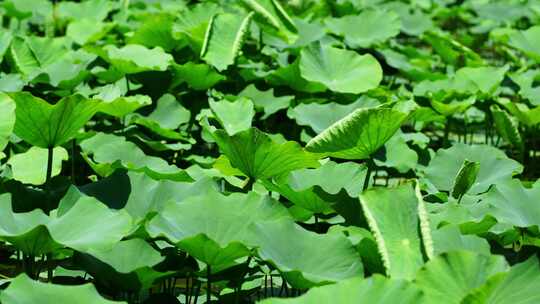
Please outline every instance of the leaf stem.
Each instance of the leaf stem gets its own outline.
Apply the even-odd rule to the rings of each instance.
[[[372,159],[370,158],[366,161],[367,173],[366,171],[366,176],[364,182],[362,191],[363,191],[367,190],[369,186],[370,178],[374,165],[374,163]]]
[[[49,147],[48,150],[47,168],[46,171],[46,181],[45,181],[47,188],[49,185],[49,183],[52,176],[52,172],[53,156],[53,147]]]
[[[209,265],[207,265],[207,288],[206,299],[206,303],[210,303],[211,301],[211,266]]]

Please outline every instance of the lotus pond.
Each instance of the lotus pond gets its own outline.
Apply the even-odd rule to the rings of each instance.
[[[535,304],[540,303],[540,152],[540,2],[536,0],[332,0],[207,0],[87,0],[81,1],[1,0],[0,15],[0,304],[212,303],[315,304],[403,303],[420,304]]]

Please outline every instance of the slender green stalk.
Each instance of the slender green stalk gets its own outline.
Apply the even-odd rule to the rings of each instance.
[[[373,169],[374,163],[372,159],[371,158],[366,161],[367,170],[366,175],[364,182],[362,191],[364,191],[368,189],[371,175]]]
[[[209,265],[207,265],[207,284],[206,303],[210,303],[211,299],[211,266]]]
[[[75,139],[73,139],[71,145],[71,180],[72,184],[76,184],[75,180],[76,178],[76,143]]]
[[[50,190],[50,181],[52,176],[53,154],[54,148],[49,146],[48,151],[47,167],[46,176],[46,186],[48,190],[49,192]],[[52,253],[48,253],[46,256],[47,274],[47,278],[48,282],[52,282],[53,272]],[[39,273],[37,275],[39,278]]]

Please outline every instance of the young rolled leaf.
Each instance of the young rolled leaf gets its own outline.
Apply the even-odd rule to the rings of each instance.
[[[502,138],[520,151],[524,149],[524,144],[516,122],[506,111],[501,110],[498,106],[495,105],[491,107],[491,112],[495,123],[495,127],[497,131]]]
[[[306,150],[311,152],[318,153],[328,156],[345,159],[364,159],[368,158],[386,143],[400,127],[403,122],[408,118],[407,114],[391,108],[379,107],[374,108],[361,108],[354,111],[332,125],[307,143]]]
[[[89,283],[83,285],[73,286],[49,284],[30,279],[27,275],[21,274],[11,281],[9,287],[0,294],[0,302],[7,304],[32,304],[39,303],[44,304],[67,303],[109,304],[115,304],[127,303],[108,300],[104,299],[98,292],[93,285]]]
[[[214,131],[214,137],[222,153],[226,155],[232,166],[238,169],[251,179],[265,179],[299,169],[319,166],[318,160],[319,156],[305,151],[295,142],[290,141],[280,144],[276,143],[265,133],[255,128],[252,128],[230,136],[224,131],[220,130]]]
[[[465,159],[461,167],[458,172],[454,181],[454,185],[452,191],[452,196],[456,199],[461,199],[462,196],[467,193],[474,184],[478,175],[480,168],[480,163],[472,161]]]
[[[200,54],[201,58],[221,71],[226,69],[229,65],[233,64],[240,51],[244,41],[244,37],[246,36],[253,13],[242,16],[224,13],[214,15],[208,25],[202,49]]]
[[[336,92],[358,94],[377,87],[382,79],[382,68],[376,59],[371,54],[359,55],[355,52],[337,48],[317,42],[315,42],[304,48],[301,52],[300,65],[299,65],[301,76],[306,80],[320,83],[324,85],[329,89]]]
[[[433,254],[433,246],[425,204],[416,185],[416,189],[412,182],[393,188],[376,188],[365,191],[360,195],[360,200],[364,214],[374,235],[387,275],[397,279],[412,279],[418,270],[424,263],[424,251],[429,259]]]
[[[281,5],[278,0],[242,0],[243,4],[244,3],[255,12],[257,17],[260,16],[265,22],[269,24],[276,29],[286,35],[288,32],[293,33],[297,33],[298,31],[297,27],[292,19],[286,11]]]
[[[100,102],[86,98],[80,95],[73,95],[63,98],[53,105],[42,99],[34,96],[26,92],[10,93],[10,95],[16,103],[16,122],[14,128],[14,133],[19,137],[31,144],[43,148],[55,147],[65,143],[74,137],[78,132],[92,117],[99,110]]]

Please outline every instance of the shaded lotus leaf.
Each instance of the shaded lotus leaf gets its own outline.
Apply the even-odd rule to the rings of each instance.
[[[344,235],[332,234],[319,234],[305,230],[288,219],[269,221],[258,221],[253,223],[253,242],[258,246],[258,254],[260,258],[273,264],[281,273],[286,280],[295,288],[306,288],[340,281],[345,279],[363,275],[363,267],[359,254],[351,243]]]
[[[16,117],[15,113],[16,105],[14,101],[11,97],[4,93],[0,93],[0,107],[3,111],[0,111],[0,160],[3,154],[2,152],[6,146],[9,142],[9,138],[13,131],[15,125]]]
[[[420,290],[412,283],[401,280],[390,279],[377,274],[366,279],[359,277],[341,281],[335,284],[311,289],[305,294],[295,298],[283,299],[273,298],[264,300],[259,303],[264,304],[300,304],[323,303],[348,304],[363,303],[369,303],[388,304],[401,303],[406,304],[421,303],[424,298]]]
[[[426,207],[417,185],[407,183],[394,188],[374,188],[363,192],[360,196],[360,200],[364,214],[377,243],[378,249],[387,273],[391,277],[401,279],[412,279],[418,270],[424,263],[424,252],[429,259],[433,256],[433,245]]]
[[[525,188],[518,179],[513,179],[498,183],[488,191],[484,199],[489,205],[488,212],[500,222],[510,224],[519,227],[524,227],[536,226],[540,227],[540,207],[538,203],[538,198],[540,194],[540,183],[536,183],[529,189]]]
[[[304,48],[301,52],[301,57],[299,66],[301,75],[306,80],[320,83],[324,85],[329,89],[336,92],[358,94],[376,88],[382,79],[382,68],[376,59],[372,56],[368,54],[364,55],[359,55],[355,52],[336,48],[318,43],[314,43]]]
[[[214,132],[215,139],[222,153],[226,155],[233,167],[238,169],[251,179],[264,179],[279,175],[298,169],[312,167],[318,167],[318,155],[304,151],[296,142],[289,141],[279,144],[272,140],[269,135],[255,128],[251,128],[231,136],[220,130]]]
[[[514,265],[507,273],[494,275],[482,286],[478,288],[468,295],[461,303],[467,304],[478,303],[500,304],[507,303],[515,303],[532,304],[540,301],[540,296],[537,289],[540,288],[540,276],[538,258],[532,255],[527,261]]]
[[[143,45],[149,48],[160,47],[168,52],[176,48],[180,44],[173,38],[172,29],[174,18],[167,14],[150,14],[145,17],[142,23],[135,31],[132,36],[128,38],[128,43],[138,44]]]
[[[190,181],[192,180],[186,172],[174,165],[170,165],[163,159],[152,156],[148,156],[135,144],[126,140],[124,137],[103,133],[98,133],[93,136],[81,142],[81,148],[87,161],[97,173],[103,176],[108,176],[113,173],[116,168],[123,167],[127,169],[139,172],[143,172],[156,179],[167,179],[179,181]]]
[[[255,113],[253,104],[250,99],[244,98],[238,98],[237,100],[233,101],[222,100],[218,101],[209,100],[209,104],[210,108],[213,112],[218,120],[226,131],[228,135],[232,136],[251,127],[252,121]]]
[[[311,93],[322,92],[326,90],[326,86],[324,84],[313,81],[305,80],[301,74],[300,67],[300,59],[297,59],[292,63],[283,67],[281,67],[269,74],[267,77],[268,82],[273,85],[284,85],[288,86],[293,89],[298,91]]]
[[[84,97],[80,95],[73,95],[63,98],[53,105],[42,99],[34,96],[26,92],[10,93],[10,95],[16,104],[16,122],[14,128],[14,133],[19,137],[31,144],[42,148],[55,147],[63,144],[73,138],[86,123],[98,110],[100,106],[99,102]]]
[[[498,273],[506,271],[509,267],[503,256],[487,255],[481,255],[477,253],[466,251],[454,251],[456,252],[445,253],[436,257],[427,263],[418,273],[415,280],[418,286],[424,293],[431,303],[461,303],[468,293],[483,285],[489,277]]]
[[[320,133],[337,121],[346,116],[358,108],[369,107],[378,105],[377,100],[363,99],[362,98],[350,104],[327,103],[323,104],[315,103],[302,103],[293,108],[289,108],[287,112],[287,116],[295,120],[297,124],[311,127],[316,133]]]
[[[238,95],[240,97],[245,97],[250,99],[253,103],[257,111],[264,110],[264,115],[262,119],[266,118],[270,115],[282,109],[287,109],[294,97],[295,96],[274,96],[274,90],[275,89],[271,88],[265,91],[258,90],[254,84],[250,84],[241,91]]]
[[[170,64],[174,62],[173,57],[169,54],[164,52],[162,48],[158,47],[150,49],[138,44],[130,44],[119,48],[113,45],[108,45],[103,48],[106,53],[106,59],[118,70],[125,74],[130,74],[148,71],[165,71]]]
[[[11,168],[13,179],[17,180],[23,183],[36,185],[40,185],[44,184],[46,180],[48,156],[48,151],[49,150],[37,147],[31,147],[30,149],[23,153],[12,155],[9,159],[7,163]],[[62,166],[62,162],[68,160],[68,152],[62,147],[57,147],[53,149],[53,155],[51,171],[51,178],[61,173]]]
[[[391,108],[377,107],[373,108],[361,108],[354,111],[340,120],[336,122],[312,139],[306,146],[306,150],[315,153],[321,153],[326,156],[347,159],[363,159],[368,158],[386,143],[400,127],[403,122],[408,118],[407,114]]]
[[[207,191],[197,196],[188,197],[180,203],[170,201],[160,213],[147,224],[146,228],[151,237],[163,236],[199,260],[211,266],[214,271],[227,268],[234,265],[236,260],[250,254],[248,246],[251,245],[249,226],[253,223],[261,221],[289,217],[287,210],[277,202],[266,196],[261,196],[252,191],[248,194],[234,193],[226,196],[215,191]]]
[[[186,82],[189,87],[195,90],[204,90],[208,89],[227,78],[217,72],[210,66],[206,64],[201,63],[188,62],[182,65],[174,64],[171,67],[174,77],[172,85],[174,87]]]
[[[494,147],[485,145],[468,145],[460,143],[456,143],[451,148],[438,150],[428,166],[424,170],[426,178],[439,190],[450,191],[453,186],[454,180],[466,158],[470,161],[480,163],[480,168],[476,180],[469,191],[470,194],[475,194],[485,192],[490,186],[510,179],[515,174],[520,173],[523,169],[522,165],[506,156],[504,152]]]
[[[127,303],[107,300],[100,295],[93,285],[89,283],[84,285],[75,286],[59,285],[43,283],[31,279],[23,273],[10,282],[9,287],[0,294],[0,299],[3,303],[10,304],[26,304],[41,303],[45,304],[64,303],[75,303],[104,304]],[[28,292],[30,290],[33,292]]]
[[[111,249],[105,250],[90,250],[85,253],[76,253],[74,259],[87,271],[102,284],[125,291],[136,291],[142,289],[150,288],[155,280],[164,276],[170,275],[170,273],[161,273],[151,268],[165,259],[159,252],[154,249],[145,241],[141,239],[130,239],[116,244]]]
[[[224,14],[215,14],[209,22],[200,55],[202,59],[220,71],[225,70],[229,65],[233,64],[241,49],[245,37],[249,28],[250,21],[252,17],[252,13],[242,16],[224,13]]]
[[[504,98],[497,99],[513,116],[519,120],[519,122],[524,124],[528,126],[533,126],[540,123],[540,106],[534,107],[535,108],[530,108],[526,105],[522,103],[516,103],[512,102],[508,99]]]
[[[327,20],[326,24],[330,31],[345,38],[345,42],[350,46],[354,48],[367,48],[375,44],[380,44],[400,33],[401,23],[399,15],[392,11],[378,10],[367,9],[369,10],[363,10],[359,15],[349,15],[339,18],[332,18]]]
[[[383,159],[374,158],[374,161],[377,166],[381,166],[395,168],[401,173],[405,173],[416,168],[418,160],[418,155],[416,151],[410,148],[407,143],[407,139],[405,134],[399,131],[386,142],[385,147],[385,153]]]

